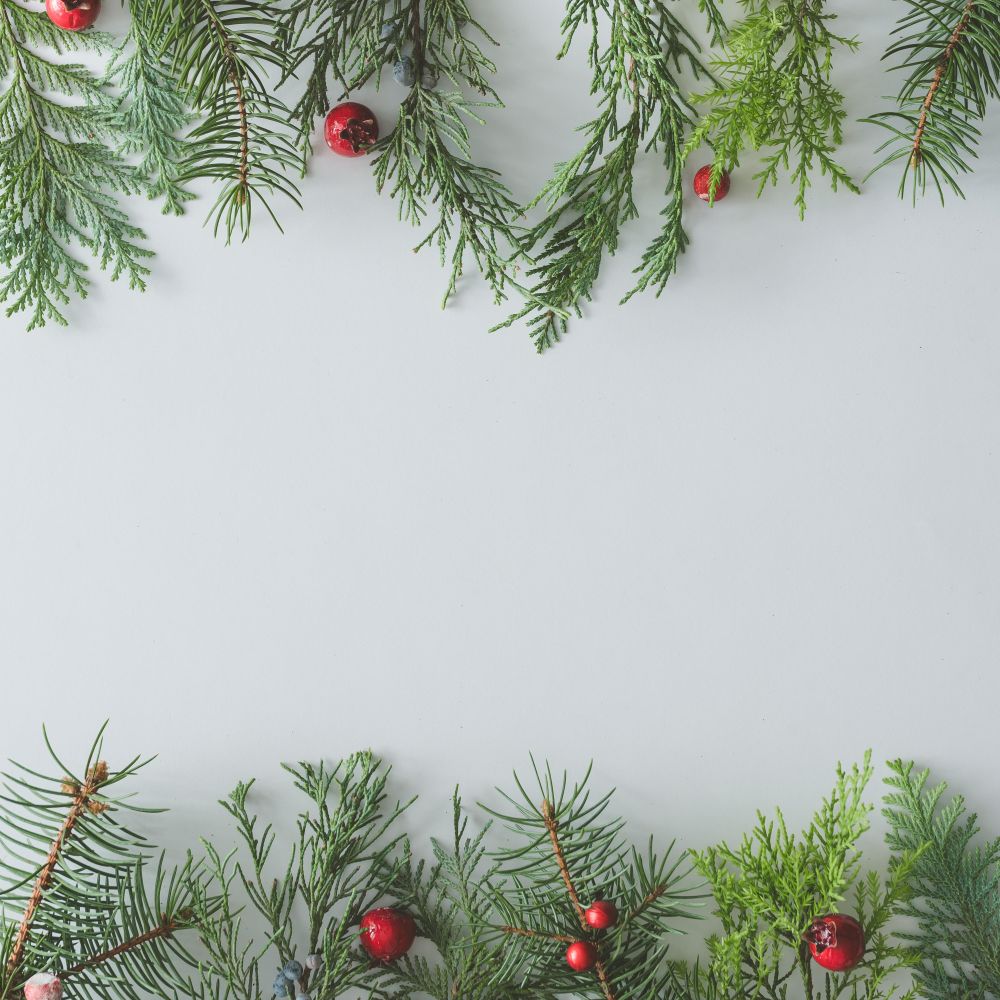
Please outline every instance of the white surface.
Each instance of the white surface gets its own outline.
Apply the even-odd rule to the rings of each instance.
[[[456,780],[477,798],[534,752],[573,769],[595,756],[599,783],[618,783],[624,814],[693,845],[740,831],[758,807],[781,801],[800,819],[826,790],[837,757],[915,755],[967,790],[997,831],[996,718],[1000,533],[996,513],[1000,354],[995,323],[999,152],[995,115],[978,173],[966,182],[968,201],[912,208],[895,197],[896,173],[880,174],[858,198],[815,188],[806,224],[796,221],[787,187],[754,201],[747,168],[718,209],[690,204],[691,249],[665,295],[616,305],[657,214],[660,179],[650,163],[641,167],[644,214],[600,283],[597,301],[560,347],[540,361],[522,331],[487,335],[500,314],[471,279],[447,313],[436,308],[444,276],[373,188],[365,164],[320,156],[304,189],[307,213],[284,212],[284,238],[262,226],[249,244],[227,249],[198,227],[204,200],[187,220],[161,219],[155,206],[138,206],[159,255],[147,295],[102,286],[73,310],[74,329],[24,334],[18,321],[4,322],[0,343],[0,655],[5,673],[3,751],[41,763],[40,722],[46,720],[66,755],[80,752],[101,718],[111,716],[111,763],[136,749],[161,753],[143,794],[174,809],[163,836],[178,845],[226,825],[214,802],[239,776],[260,775],[262,794],[285,800],[278,759],[332,757],[369,744],[396,762],[401,794],[424,792],[423,817],[437,826]],[[503,166],[516,193],[528,196],[575,143],[572,127],[592,109],[581,57],[556,65],[558,5],[497,4],[506,111],[480,139],[483,159]],[[877,66],[894,5],[879,15],[846,14],[842,28],[863,34],[864,50],[838,62],[853,119],[871,111],[890,87]],[[844,162],[862,177],[879,135],[851,123]],[[386,120],[399,93],[391,86],[371,101]]]

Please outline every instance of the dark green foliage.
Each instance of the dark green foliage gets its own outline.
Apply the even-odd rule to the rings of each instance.
[[[210,216],[215,233],[224,232],[228,242],[236,232],[244,239],[248,238],[255,206],[259,206],[278,223],[271,202],[280,193],[298,204],[298,190],[287,175],[298,169],[299,162],[289,124],[290,112],[274,93],[274,78],[283,74],[286,57],[279,43],[275,5],[265,0],[163,0],[162,11],[166,22],[163,33],[177,84],[186,101],[200,116],[197,124],[187,137],[187,154],[178,180],[183,183],[206,177],[220,185]]]
[[[120,823],[123,813],[156,812],[130,803],[118,790],[149,762],[134,758],[118,771],[110,771],[102,760],[102,728],[81,771],[76,773],[64,765],[49,747],[57,773],[48,776],[15,763],[7,774],[0,812],[0,999],[19,997],[24,981],[37,972],[57,973],[73,996],[89,1000],[197,997],[197,991],[184,970],[194,962],[177,936],[190,922],[192,901],[188,889],[193,869],[172,870],[153,854],[152,845]]]
[[[7,302],[7,315],[25,311],[29,330],[52,320],[65,325],[63,309],[73,295],[86,296],[88,287],[87,266],[79,257],[80,249],[93,256],[113,280],[125,275],[131,288],[144,289],[150,251],[142,246],[143,233],[129,222],[118,197],[139,193],[142,178],[116,152],[115,103],[107,88],[87,69],[62,57],[89,49],[107,53],[112,41],[100,33],[74,34],[58,30],[43,13],[26,9],[16,0],[0,0],[0,74],[5,84],[0,103],[0,300]]]
[[[302,963],[309,954],[323,955],[320,970],[305,974],[300,986],[314,1000],[331,1000],[347,991],[371,985],[374,974],[356,946],[358,921],[396,876],[392,856],[399,839],[389,832],[405,806],[387,803],[388,770],[370,753],[359,753],[332,768],[302,764],[287,769],[310,804],[296,819],[297,837],[287,859],[272,870],[272,852],[277,838],[270,822],[260,827],[248,804],[253,782],[241,783],[222,804],[236,823],[242,846],[224,854],[204,840],[205,863],[191,880],[195,920],[208,958],[200,967],[204,992],[215,1000],[256,1000],[273,995],[270,985],[275,970],[294,958]],[[259,941],[243,928],[243,912],[247,906],[264,921],[268,937]]]
[[[138,169],[152,198],[163,198],[163,213],[179,215],[184,212],[184,203],[194,196],[180,179],[190,145],[180,137],[192,120],[163,48],[167,26],[163,13],[166,8],[155,0],[131,0],[129,7],[131,14],[129,33],[109,63],[107,74],[121,94],[117,124],[121,134],[121,153],[138,157]]]
[[[903,170],[899,191],[902,197],[909,186],[914,200],[932,184],[943,202],[946,188],[961,196],[958,177],[971,169],[970,160],[976,157],[980,134],[978,125],[985,117],[989,102],[1000,95],[1000,2],[996,0],[903,0],[905,9],[884,58],[896,61],[893,70],[904,75],[893,109],[877,113],[866,120],[886,128],[891,135],[876,151],[886,154],[875,169],[902,162]]]
[[[809,998],[821,991],[825,1000],[898,997],[907,1000],[916,994],[886,982],[893,974],[914,961],[907,950],[891,945],[885,927],[907,893],[907,880],[920,847],[905,851],[884,884],[875,871],[862,876],[858,840],[868,828],[870,808],[862,798],[872,771],[868,754],[863,765],[846,772],[839,768],[834,792],[825,800],[808,828],[799,837],[788,830],[780,810],[772,821],[759,812],[757,826],[734,848],[725,843],[693,854],[695,866],[711,887],[723,933],[708,938],[710,961],[706,968],[696,968],[686,980],[691,996],[700,1000],[751,998],[784,1000],[797,979]],[[853,970],[839,974],[825,972],[812,962],[804,937],[813,919],[840,910],[849,893],[853,896],[849,907],[864,929],[868,947],[863,962]]]
[[[842,124],[846,115],[843,95],[830,81],[835,48],[856,49],[857,40],[835,34],[829,26],[837,15],[828,12],[825,0],[740,0],[746,13],[726,37],[723,54],[711,64],[720,79],[717,85],[694,99],[711,106],[686,142],[685,155],[707,142],[713,146],[713,195],[721,171],[735,169],[746,149],[765,150],[761,169],[755,175],[759,195],[768,183],[776,184],[780,172],[788,171],[795,190],[795,203],[804,218],[807,192],[815,169],[828,176],[835,191],[841,185],[856,193],[858,187],[833,157],[842,140]]]
[[[569,314],[582,315],[582,304],[590,299],[605,255],[616,253],[622,226],[639,215],[633,196],[633,174],[638,155],[654,151],[662,160],[667,178],[663,229],[643,256],[636,291],[652,286],[662,291],[688,241],[682,226],[682,180],[680,150],[684,131],[692,122],[679,77],[682,65],[697,76],[703,73],[696,41],[672,14],[665,0],[569,0],[562,26],[564,43],[558,57],[566,56],[578,31],[588,33],[593,92],[602,98],[597,117],[580,127],[585,143],[573,158],[556,166],[555,173],[528,208],[543,203],[547,213],[521,240],[523,254],[536,260],[529,270],[532,298],[500,326],[526,319],[533,342],[540,352],[557,343],[566,329]],[[712,24],[718,16],[714,3],[701,3]]]
[[[556,777],[551,770],[534,768],[535,783],[530,791],[515,774],[516,794],[501,793],[508,806],[504,811],[487,810],[514,836],[513,846],[492,853],[496,866],[491,878],[493,902],[509,956],[525,985],[537,979],[542,985],[534,995],[626,1000],[630,998],[673,997],[673,974],[667,961],[668,939],[682,919],[691,915],[690,905],[698,896],[685,884],[681,858],[671,860],[672,844],[658,854],[651,839],[643,851],[629,845],[623,836],[624,822],[606,815],[613,793],[593,797],[588,789],[589,768],[579,783],[570,785],[567,776]],[[582,974],[570,970],[563,957],[568,943],[576,939],[592,940],[598,947],[600,959],[594,972]],[[618,924],[608,931],[591,931],[584,921],[583,911],[594,899],[612,900],[620,913]]]
[[[910,875],[913,896],[904,903],[900,911],[912,920],[916,930],[900,930],[896,935],[920,954],[920,962],[915,974],[921,995],[929,1000],[997,1000],[1000,996],[1000,838],[982,843],[975,814],[967,814],[963,796],[948,796],[945,783],[928,788],[929,770],[917,771],[913,762],[893,761],[883,811],[890,827],[886,840],[894,853],[893,865],[898,867],[923,846]]]

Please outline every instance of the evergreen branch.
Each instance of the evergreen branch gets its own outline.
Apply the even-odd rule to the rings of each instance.
[[[579,129],[586,138],[578,154],[556,166],[554,174],[528,208],[544,203],[547,214],[521,237],[521,253],[534,263],[529,269],[531,299],[494,329],[502,329],[524,319],[539,353],[556,344],[566,332],[570,315],[582,316],[582,305],[591,299],[605,255],[616,253],[622,228],[639,214],[633,198],[633,174],[639,152],[661,150],[668,179],[663,229],[644,254],[638,284],[624,299],[654,283],[662,291],[688,241],[683,229],[679,154],[684,132],[691,124],[691,113],[679,77],[682,64],[697,76],[705,74],[696,41],[661,0],[637,4],[621,0],[568,0],[562,27],[564,40],[560,58],[566,55],[578,30],[590,28],[591,42],[588,49],[593,92],[602,94],[598,115]],[[701,8],[713,18],[714,3],[704,3]],[[622,119],[618,109],[629,109]]]
[[[180,925],[177,921],[164,915],[158,925],[133,937],[128,940],[63,970],[62,976],[70,976],[111,960],[119,956],[135,950],[158,939],[172,936],[178,929]]]
[[[716,86],[693,99],[711,106],[684,144],[684,157],[706,142],[714,147],[711,198],[722,172],[734,170],[746,149],[768,150],[756,175],[758,197],[768,183],[776,185],[780,171],[788,171],[796,192],[794,202],[802,219],[806,210],[806,196],[814,170],[829,176],[832,189],[842,186],[856,193],[860,189],[833,157],[843,140],[844,96],[831,82],[833,54],[838,47],[855,50],[858,41],[834,33],[829,26],[836,16],[825,11],[825,0],[740,0],[747,13],[726,38],[724,55],[712,63],[721,80]]]
[[[98,812],[107,807],[95,799],[108,777],[108,765],[103,761],[99,761],[88,768],[84,782],[78,786],[68,778],[64,784],[64,791],[73,796],[71,805],[52,843],[47,856],[37,877],[20,923],[6,964],[8,978],[13,977],[20,968],[37,912],[50,885],[64,848],[81,818],[88,810]]]
[[[113,135],[114,103],[101,81],[82,65],[52,61],[47,54],[109,49],[109,39],[99,33],[77,34],[59,31],[42,12],[29,11],[15,0],[0,0],[0,74],[8,79],[0,101],[0,264],[6,272],[0,278],[0,300],[8,301],[7,316],[26,311],[29,330],[51,321],[66,325],[62,310],[73,294],[85,298],[89,285],[86,265],[70,251],[75,246],[90,252],[113,281],[127,273],[131,289],[144,289],[149,270],[144,261],[152,255],[138,243],[144,238],[142,231],[130,224],[116,197],[140,191],[140,176],[107,144]],[[69,98],[69,104],[52,98]]]
[[[906,73],[892,110],[879,112],[864,120],[890,132],[889,138],[875,151],[886,154],[870,173],[902,161],[904,169],[899,188],[902,197],[910,185],[914,202],[931,181],[943,202],[946,187],[962,197],[958,176],[971,170],[971,160],[975,158],[980,134],[976,124],[984,119],[990,99],[1000,96],[1000,4],[995,0],[904,0],[908,7],[893,33],[899,38],[890,45],[883,58],[900,58],[894,70]]]
[[[185,182],[201,177],[219,181],[221,188],[209,216],[215,232],[224,231],[228,243],[237,231],[244,240],[249,236],[255,202],[280,226],[271,206],[272,195],[281,194],[298,205],[298,189],[287,175],[298,168],[299,159],[287,125],[291,113],[275,95],[268,74],[281,75],[285,70],[285,57],[278,42],[274,10],[263,0],[170,0],[170,26],[165,41],[172,55],[172,68],[184,97],[203,117],[188,137],[188,155],[178,179]]]
[[[895,936],[920,958],[915,975],[921,995],[930,1000],[994,1000],[1000,996],[1000,838],[976,844],[980,831],[975,814],[968,814],[962,795],[947,796],[947,784],[928,786],[929,770],[917,771],[913,762],[891,761],[883,812],[888,824],[887,843],[893,852],[892,869],[908,866],[907,879],[912,889],[899,911],[912,921],[911,928],[899,930]]]

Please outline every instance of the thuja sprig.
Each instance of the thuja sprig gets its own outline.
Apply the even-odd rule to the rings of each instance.
[[[195,197],[181,177],[190,147],[182,135],[194,119],[186,104],[164,48],[169,26],[164,5],[153,0],[130,0],[129,9],[131,16],[128,33],[108,64],[106,75],[121,95],[116,123],[121,135],[120,147],[123,154],[138,157],[138,171],[143,178],[151,198],[162,198],[164,214],[183,214],[185,202]]]
[[[215,233],[223,233],[229,242],[235,234],[247,239],[256,205],[260,207],[280,226],[271,201],[278,194],[298,204],[298,190],[289,175],[300,167],[289,123],[290,111],[274,93],[276,79],[283,74],[286,57],[279,42],[277,18],[273,5],[263,0],[166,0],[161,8],[168,25],[164,33],[172,70],[184,98],[200,117],[187,138],[187,155],[177,180],[184,184],[203,177],[219,184],[218,194],[208,216]]]
[[[903,168],[899,191],[903,197],[909,187],[914,201],[932,184],[943,203],[946,189],[962,196],[958,176],[971,170],[981,135],[977,124],[984,119],[989,102],[1000,95],[1000,2],[993,0],[904,0],[906,9],[893,32],[894,38],[883,58],[897,61],[893,71],[905,74],[893,107],[865,119],[889,131],[890,135],[876,152],[886,154],[874,170],[902,162]]]
[[[111,47],[110,37],[99,33],[72,34],[58,30],[41,11],[28,10],[16,0],[0,0],[0,72],[6,83],[0,101],[0,300],[7,302],[7,315],[26,312],[29,330],[51,321],[66,325],[63,309],[73,295],[85,297],[88,290],[87,266],[77,254],[86,250],[114,280],[126,275],[131,288],[144,290],[151,251],[142,246],[143,232],[129,221],[118,199],[141,191],[141,176],[115,151],[114,100],[102,82],[84,66],[52,58],[92,50],[105,54]]]
[[[502,921],[497,929],[507,940],[511,960],[520,968],[542,978],[550,994],[617,1000],[640,996],[675,997],[673,975],[667,962],[666,936],[675,931],[677,921],[690,914],[689,905],[696,896],[684,883],[683,858],[671,859],[672,844],[661,854],[654,850],[652,839],[644,852],[628,844],[623,835],[624,821],[606,816],[612,793],[592,797],[587,787],[591,769],[573,786],[565,774],[557,778],[549,768],[540,769],[533,764],[536,789],[528,790],[515,773],[516,794],[500,793],[507,804],[503,810],[487,810],[517,838],[515,845],[495,851],[494,905]],[[568,943],[581,940],[593,943],[597,956],[590,973],[573,972],[563,958]],[[611,929],[595,931],[586,920],[585,907],[598,898],[613,901],[620,918]]]
[[[872,770],[868,753],[861,766],[838,770],[835,787],[801,835],[789,830],[780,809],[772,820],[759,812],[757,826],[734,848],[725,843],[692,854],[697,871],[709,882],[722,932],[708,938],[710,964],[689,974],[686,986],[695,1000],[731,1000],[751,996],[766,1000],[783,1000],[796,979],[808,997],[884,1000],[891,997],[909,1000],[916,994],[892,983],[893,975],[914,963],[911,951],[892,945],[885,928],[908,894],[908,880],[920,851],[919,846],[905,853],[885,881],[875,872],[862,875],[859,839],[868,829],[871,807],[863,798]],[[840,909],[850,894],[853,913],[864,930],[867,946],[862,963],[841,973],[826,972],[812,961],[806,935],[815,919]]]
[[[963,796],[948,796],[947,784],[928,785],[929,770],[917,770],[913,762],[891,761],[883,812],[889,824],[887,841],[893,852],[892,868],[896,869],[916,854],[909,880],[913,891],[899,909],[911,924],[896,931],[897,937],[920,956],[915,975],[921,995],[929,1000],[1000,997],[1000,837],[982,842],[976,814],[967,814]]]
[[[155,863],[149,859],[151,845],[119,823],[118,814],[157,811],[132,805],[116,786],[134,777],[150,761],[134,758],[116,772],[102,759],[104,727],[100,729],[82,769],[69,769],[45,740],[58,775],[47,775],[14,762],[6,775],[0,826],[0,999],[9,1000],[21,994],[25,981],[37,972],[53,973],[71,985],[74,995],[93,1000],[113,994],[132,1000],[147,997],[200,996],[184,970],[196,963],[177,938],[191,923],[191,900],[187,885],[194,871],[190,864],[179,870],[168,868],[162,856]]]
[[[271,823],[261,824],[251,809],[252,781],[240,783],[221,804],[236,824],[241,846],[225,853],[204,840],[205,864],[191,879],[194,919],[208,957],[200,966],[203,989],[211,996],[255,1000],[273,995],[266,976],[276,963],[279,970],[297,964],[297,993],[319,1000],[329,1000],[353,989],[370,987],[376,977],[356,948],[358,922],[364,912],[395,878],[395,850],[400,838],[391,830],[407,804],[389,802],[387,787],[389,771],[370,752],[356,754],[332,768],[304,763],[286,768],[308,804],[297,817],[295,839],[285,861],[273,866],[276,834]],[[265,938],[257,939],[244,928],[243,915],[247,905],[265,923]],[[290,987],[279,973],[280,997]],[[261,963],[273,959],[262,978]],[[317,959],[308,965],[303,961],[308,955]]]
[[[592,91],[602,95],[598,116],[581,126],[584,144],[572,158],[556,166],[555,173],[527,209],[544,204],[546,215],[521,238],[522,253],[536,262],[528,270],[533,298],[498,327],[507,327],[524,318],[538,352],[553,346],[565,334],[569,314],[582,315],[582,304],[591,298],[605,255],[616,253],[622,226],[639,215],[633,196],[633,174],[638,155],[651,150],[661,157],[667,178],[663,229],[643,255],[636,291],[652,286],[662,291],[688,241],[682,223],[681,142],[692,117],[679,78],[682,65],[698,76],[705,72],[698,56],[698,44],[661,0],[636,3],[626,0],[569,0],[562,26],[564,41],[558,58],[566,56],[578,31],[590,34],[589,59],[592,72]],[[712,20],[715,4],[701,4]]]
[[[713,197],[721,172],[734,169],[747,149],[765,150],[761,168],[753,177],[758,181],[758,196],[768,184],[776,185],[780,173],[787,171],[795,191],[794,202],[802,218],[806,210],[806,195],[816,170],[828,177],[834,190],[841,186],[855,192],[860,189],[833,156],[843,141],[844,96],[832,83],[833,55],[837,48],[856,49],[857,40],[834,33],[830,26],[836,15],[828,11],[824,0],[741,0],[746,14],[726,36],[722,55],[711,63],[719,83],[694,99],[710,106],[685,143],[684,156],[707,142],[713,147],[713,170],[710,192]]]

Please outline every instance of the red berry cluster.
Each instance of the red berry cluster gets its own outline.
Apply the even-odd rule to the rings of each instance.
[[[598,961],[598,947],[593,941],[577,940],[568,945],[565,956],[567,963],[574,971],[582,972],[592,970]],[[608,930],[618,922],[618,911],[614,903],[606,900],[597,900],[588,907],[584,914],[587,925],[597,931]]]

